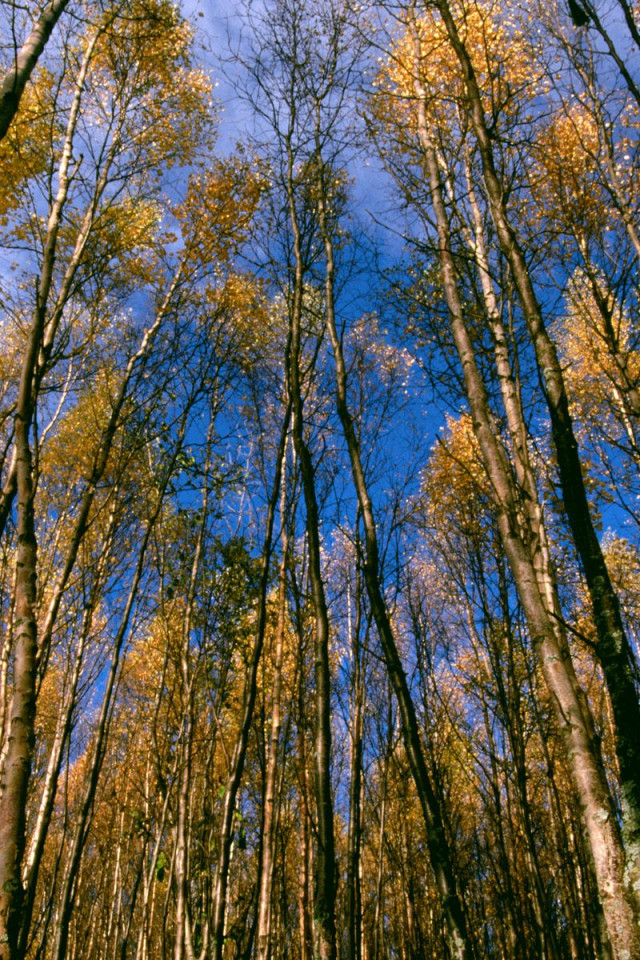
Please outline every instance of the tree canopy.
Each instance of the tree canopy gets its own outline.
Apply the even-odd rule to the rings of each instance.
[[[355,4],[340,0],[268,0],[238,5],[217,21],[209,8],[163,0],[29,0],[0,10],[0,960],[584,960],[640,958],[640,237],[640,8],[627,0],[443,0]]]

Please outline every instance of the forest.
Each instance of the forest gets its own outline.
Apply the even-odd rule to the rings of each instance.
[[[211,0],[0,0],[0,960],[640,960],[640,2],[614,0]]]

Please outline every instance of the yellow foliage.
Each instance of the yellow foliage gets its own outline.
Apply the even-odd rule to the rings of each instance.
[[[37,745],[41,748],[45,745],[50,745],[54,738],[58,714],[61,710],[63,702],[64,670],[63,662],[59,657],[53,656],[48,663],[38,694],[35,728]]]
[[[186,198],[174,211],[181,226],[183,237],[193,262],[206,264],[227,263],[245,239],[264,186],[264,181],[258,168],[248,160],[239,155],[226,160],[216,160],[207,172],[194,174],[190,179]]]
[[[603,540],[603,550],[610,575],[618,594],[625,615],[630,626],[630,634],[634,637],[636,654],[640,653],[638,645],[639,630],[637,626],[640,622],[640,553],[637,545],[632,543],[624,537],[609,533]]]
[[[615,535],[608,535],[603,543],[603,550],[609,571],[617,589],[621,593],[634,595],[636,599],[640,599],[640,557],[637,547],[623,537]]]
[[[86,390],[61,418],[54,433],[44,448],[40,468],[43,479],[50,477],[70,487],[80,480],[87,480],[91,474],[99,442],[109,417],[112,400],[118,386],[118,376],[104,369],[90,389]]]
[[[376,79],[376,86],[386,94],[386,100],[378,98],[377,107],[384,117],[398,123],[398,113],[412,124],[412,103],[417,97],[416,84],[423,88],[428,119],[448,129],[456,123],[460,102],[465,100],[465,84],[461,66],[448,37],[445,25],[434,9],[429,9],[422,17],[407,21],[404,32],[393,46]],[[514,3],[505,2],[499,4],[489,1],[471,5],[451,4],[461,38],[471,59],[477,81],[491,114],[520,108],[544,89],[545,81],[530,52],[530,46],[517,22]]]
[[[0,144],[0,226],[7,224],[7,214],[22,202],[22,186],[26,180],[45,170],[50,150],[52,122],[54,115],[53,88],[53,76],[45,70],[39,70],[26,88],[20,102],[20,108],[7,134]],[[53,131],[57,130],[54,122]]]
[[[607,298],[607,306],[612,313],[608,325],[598,308],[588,280],[581,272],[577,272],[570,283],[567,297],[571,320],[566,325],[563,337],[564,346],[573,366],[581,378],[592,378],[604,374],[609,380],[615,380],[617,369],[615,357],[624,356],[631,379],[636,380],[640,375],[640,356],[630,349],[633,331],[630,319],[619,307],[611,296]]]
[[[111,202],[100,211],[85,247],[83,261],[91,266],[92,271],[108,265],[110,282],[121,290],[135,281],[150,282],[157,274],[157,258],[155,254],[160,239],[161,211],[157,202],[140,198],[124,197],[117,201]],[[78,216],[72,216],[61,232],[61,240],[67,239],[71,245],[75,242],[80,224]]]
[[[546,219],[574,226],[587,223],[598,230],[606,211],[605,198],[602,188],[594,178],[597,169],[600,150],[599,136],[595,119],[582,104],[575,103],[558,113],[539,131],[533,146],[531,173],[533,195],[536,202],[531,214],[539,220],[541,215]]]
[[[625,411],[624,396],[629,384],[637,384],[640,378],[640,352],[633,346],[634,332],[631,319],[620,307],[613,296],[607,293],[603,278],[597,278],[605,301],[604,316],[596,301],[590,279],[578,270],[570,282],[567,292],[567,316],[557,331],[563,360],[566,368],[565,375],[571,399],[581,419],[597,424],[601,431],[610,413],[624,425],[629,415]]]
[[[249,370],[271,353],[274,345],[280,342],[278,326],[273,322],[272,311],[262,283],[253,274],[234,272],[226,276],[221,286],[210,286],[207,293],[211,304],[231,319],[232,327],[232,336],[236,361],[244,368]]]
[[[175,706],[174,701],[179,685],[179,667],[184,605],[177,601],[163,609],[152,621],[147,631],[136,637],[129,651],[122,671],[121,688],[121,701],[127,705],[125,713],[128,724],[137,729],[136,736],[140,748],[150,742],[150,724],[153,717],[154,703],[160,689],[165,690],[159,717],[160,724],[166,721],[167,715]]]
[[[467,413],[455,418],[447,413],[446,425],[438,442],[433,448],[428,466],[424,473],[423,488],[426,498],[427,517],[437,529],[459,528],[469,535],[480,533],[482,529],[482,511],[479,505],[481,500],[488,496],[488,483],[473,430],[471,418]]]
[[[105,241],[111,251],[129,254],[149,244],[149,239],[158,225],[160,218],[160,213],[157,204],[139,199],[135,203],[128,197],[116,204],[111,204],[107,210],[102,213],[97,226],[105,235]]]
[[[153,167],[187,164],[193,161],[211,120],[211,82],[205,72],[191,66],[192,27],[181,15],[177,6],[168,0],[132,0],[120,16],[105,29],[97,49],[92,76],[92,85],[96,95],[96,121],[101,122],[100,105],[107,118],[111,97],[119,98],[129,118],[126,138],[143,152]]]

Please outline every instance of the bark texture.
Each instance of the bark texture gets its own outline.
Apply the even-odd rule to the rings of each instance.
[[[70,0],[50,0],[43,10],[23,46],[16,54],[13,65],[6,73],[0,86],[0,141],[4,138],[13,119],[18,110],[24,89],[55,26]]]
[[[535,536],[523,537],[523,517],[506,452],[495,433],[486,391],[476,360],[474,346],[465,322],[435,146],[431,140],[424,110],[424,93],[417,84],[416,90],[421,136],[438,233],[438,251],[444,290],[450,315],[452,332],[460,359],[475,432],[489,479],[502,543],[511,567],[533,642],[538,648],[544,675],[556,708],[557,719],[565,740],[572,773],[581,804],[608,933],[615,957],[628,960],[630,944],[640,952],[640,941],[635,923],[633,904],[624,883],[624,854],[606,778],[598,753],[592,720],[575,675],[567,644],[549,614],[549,600],[541,589],[541,574],[530,551]]]
[[[555,346],[546,329],[541,307],[535,292],[524,253],[508,214],[505,193],[497,172],[488,126],[474,69],[446,0],[439,0],[438,5],[452,46],[459,60],[465,81],[471,116],[481,158],[487,197],[501,250],[510,268],[534,349],[551,421],[553,443],[556,451],[564,505],[591,599],[598,639],[596,652],[602,666],[612,706],[616,731],[616,750],[619,764],[627,881],[634,900],[636,914],[640,916],[640,702],[636,685],[633,654],[622,619],[618,597],[611,581],[589,507],[578,447],[572,423],[562,369]]]

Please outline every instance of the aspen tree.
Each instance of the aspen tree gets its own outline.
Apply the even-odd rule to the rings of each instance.
[[[435,3],[425,23],[409,10],[406,53],[414,66],[407,76],[403,92],[414,101],[414,120],[437,226],[437,245],[443,288],[451,319],[451,330],[461,362],[473,424],[493,493],[503,545],[510,562],[533,637],[539,642],[547,681],[562,709],[558,713],[568,740],[577,738],[567,749],[585,810],[585,822],[599,880],[600,895],[613,948],[621,957],[635,935],[633,894],[625,889],[623,852],[605,774],[595,745],[592,719],[571,665],[549,561],[545,557],[545,534],[539,509],[535,481],[527,464],[527,436],[508,366],[508,356],[500,346],[499,327],[493,326],[496,364],[511,434],[511,454],[496,430],[474,340],[465,313],[456,258],[456,244],[448,208],[448,192],[452,184],[439,157],[438,130],[460,122],[464,135],[471,128],[481,166],[483,187],[502,256],[509,265],[538,358],[547,379],[545,396],[549,399],[549,377],[556,386],[562,382],[558,364],[540,357],[554,348],[545,331],[523,254],[508,222],[482,94],[476,74],[488,80],[493,70],[491,57],[500,53],[491,46],[497,43],[502,26],[479,8],[472,11],[464,27],[472,37],[475,19],[481,24],[475,69],[468,48],[473,40],[462,41],[448,4]],[[450,81],[455,85],[455,99],[431,90],[421,70],[431,67],[424,53],[422,30],[432,27],[441,42],[437,53],[451,68]],[[490,323],[492,311],[486,259],[478,242],[482,238],[476,229],[475,258],[480,271]],[[491,90],[505,114],[509,109],[507,79],[498,74]],[[527,62],[514,57],[509,66],[513,81],[527,82]],[[566,428],[570,429],[565,397],[562,417],[560,407],[553,408]],[[559,424],[552,419],[554,438],[558,441]],[[521,506],[519,488],[524,490],[525,501]],[[611,897],[612,883],[618,892]]]

